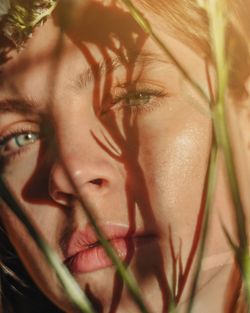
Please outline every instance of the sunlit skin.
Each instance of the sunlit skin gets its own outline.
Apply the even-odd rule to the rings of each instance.
[[[184,273],[187,269],[187,261],[193,263],[194,253],[190,251],[199,235],[200,215],[203,207],[204,185],[211,143],[211,121],[207,106],[172,63],[150,38],[146,36],[124,10],[115,6],[105,7],[98,1],[92,1],[85,16],[81,16],[81,27],[77,22],[61,33],[59,18],[55,16],[39,27],[21,52],[12,51],[10,60],[1,67],[0,104],[0,135],[4,177],[39,231],[64,262],[65,250],[72,233],[84,229],[89,225],[80,205],[79,198],[68,177],[68,172],[78,188],[93,204],[91,211],[100,225],[118,225],[127,227],[129,233],[142,235],[151,238],[134,249],[126,259],[140,286],[145,299],[152,312],[166,312],[169,299],[169,289],[172,284],[173,259],[170,249],[171,243],[176,255],[180,254]],[[226,186],[224,168],[220,167],[219,173],[203,270],[200,283],[203,287],[198,294],[194,312],[222,312],[225,300],[224,296],[231,267],[224,263],[231,264],[229,249],[220,224],[220,217],[231,230],[231,201]],[[46,295],[66,312],[76,312],[69,305],[49,268],[23,227],[1,202],[1,217],[11,241],[34,280]],[[97,300],[99,312],[138,312],[137,308],[119,281],[113,265],[86,273],[72,273],[84,290]],[[176,39],[171,32],[162,31],[159,21],[146,12],[147,16],[159,35],[196,82],[209,94],[206,70],[210,65],[192,49]],[[182,286],[176,287],[181,313],[188,295],[189,278]],[[6,100],[15,100],[23,105],[19,112],[13,106],[7,108]],[[223,261],[217,262],[216,255],[226,255]],[[98,63],[102,64],[100,72],[96,73]],[[114,24],[117,18],[121,23]],[[179,264],[177,260],[177,278]]]

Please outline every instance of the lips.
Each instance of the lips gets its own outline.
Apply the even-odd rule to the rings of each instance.
[[[71,272],[76,274],[87,273],[112,266],[112,262],[101,245],[95,233],[89,224],[83,231],[75,231],[69,241],[66,253],[66,257],[64,262]],[[125,226],[109,224],[110,225],[99,225],[103,233],[114,249],[121,260],[124,261],[132,256],[135,249],[149,241],[153,237],[139,232],[131,234],[128,227]]]

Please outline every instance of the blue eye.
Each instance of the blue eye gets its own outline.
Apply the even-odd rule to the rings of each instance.
[[[22,147],[33,143],[39,138],[39,135],[37,133],[33,133],[29,132],[30,133],[21,134],[13,137],[13,138],[15,142],[18,147]]]
[[[26,132],[18,133],[9,135],[0,139],[0,152],[2,156],[10,155],[18,151],[24,147],[28,145],[30,145],[36,142],[40,137],[39,133],[35,132],[28,131]]]

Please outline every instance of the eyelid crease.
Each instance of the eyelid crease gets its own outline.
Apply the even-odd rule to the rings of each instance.
[[[45,132],[44,127],[45,126],[41,123],[36,121],[24,120],[18,121],[18,120],[13,123],[5,125],[3,129],[1,129],[2,128],[0,124],[0,137],[0,138],[7,137],[5,136],[12,135],[17,133],[26,132],[37,132],[42,133],[40,132]]]
[[[133,91],[139,89],[137,90],[142,90],[146,89],[151,90],[161,90],[163,91],[167,89],[166,86],[166,81],[162,82],[156,81],[156,80],[151,78],[151,79],[140,77],[136,78],[132,78],[131,81],[125,82],[119,82],[115,84],[112,88],[112,90],[121,89],[131,90]]]

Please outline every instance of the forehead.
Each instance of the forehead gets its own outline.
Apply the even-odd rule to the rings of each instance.
[[[2,84],[6,82],[6,79],[21,76],[24,72],[30,75],[37,69],[43,73],[46,69],[59,61],[59,59],[67,58],[67,64],[71,67],[70,60],[76,60],[80,57],[85,56],[85,63],[91,64],[96,60],[96,55],[102,55],[108,51],[118,54],[122,53],[126,55],[128,51],[137,50],[142,46],[145,36],[141,30],[131,17],[122,9],[113,5],[109,6],[104,4],[100,1],[91,1],[89,5],[85,7],[81,6],[81,10],[70,7],[68,16],[64,13],[65,7],[59,8],[53,17],[49,18],[47,22],[42,26],[36,28],[32,38],[27,41],[24,48],[21,52],[13,51],[8,55],[9,61],[0,67],[1,80]]]
[[[44,53],[46,55],[55,52],[56,47],[64,41],[67,36],[72,41],[79,43],[83,42],[96,45],[100,48],[104,47],[112,49],[118,48],[118,43],[115,43],[115,39],[120,40],[119,44],[124,46],[133,45],[138,37],[143,35],[143,31],[124,9],[116,5],[116,2],[109,5],[105,4],[105,1],[82,1],[74,0],[69,3],[61,2],[65,5],[58,6],[52,17],[49,18],[45,25],[35,28],[32,39],[27,40],[24,51],[18,53],[14,50],[10,53],[9,58],[21,60],[28,58],[32,55]]]
[[[66,7],[59,8],[54,16],[50,18],[43,26],[37,27],[31,39],[27,41],[25,48],[20,52],[13,51],[8,62],[1,67],[0,96],[7,97],[24,93],[35,100],[39,95],[39,101],[47,102],[48,91],[51,87],[51,83],[57,79],[57,83],[67,80],[67,85],[84,71],[89,73],[107,61],[111,62],[111,66],[119,59],[138,58],[138,54],[144,55],[148,59],[156,61],[169,61],[164,54],[151,39],[149,39],[129,14],[122,8],[115,5],[106,5],[101,1],[91,1],[88,6],[82,7],[82,0],[80,8],[76,7],[71,10]],[[159,30],[159,35],[181,62],[192,70],[195,77],[198,61],[203,68],[202,60],[197,60],[197,55],[186,46],[177,40],[169,36],[164,32]],[[154,15],[150,22],[157,26],[157,20]],[[69,13],[64,14],[65,10]],[[70,17],[66,20],[65,16]],[[150,19],[150,15],[146,16]]]

